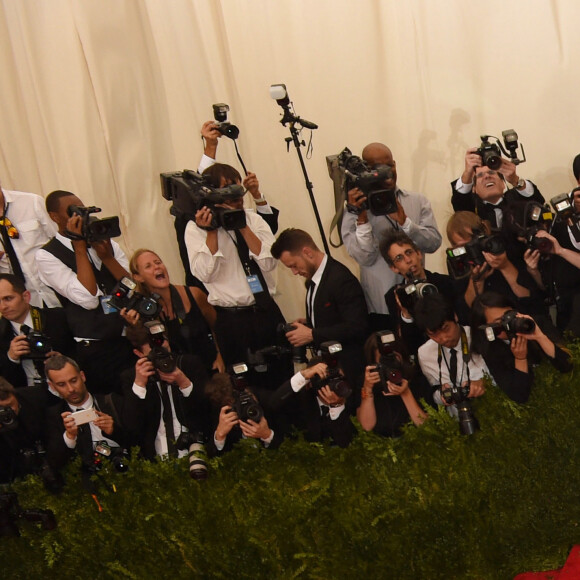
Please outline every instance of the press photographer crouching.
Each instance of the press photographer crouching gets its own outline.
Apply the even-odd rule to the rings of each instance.
[[[48,490],[58,492],[62,486],[62,481],[56,472],[49,467],[46,457],[46,427],[45,414],[48,406],[55,403],[56,399],[51,396],[46,388],[37,386],[16,389],[2,377],[0,377],[0,484],[8,483],[31,474],[39,475],[43,480]]]
[[[398,437],[402,434],[401,427],[411,421],[417,426],[422,424],[427,416],[418,401],[423,398],[428,404],[433,404],[432,390],[422,373],[411,364],[405,354],[404,346],[391,331],[386,330],[371,334],[364,345],[367,364],[361,391],[361,401],[357,411],[357,417],[363,429],[388,437]]]
[[[264,448],[273,449],[278,448],[284,438],[281,429],[272,429],[262,407],[253,389],[247,383],[248,366],[244,363],[233,364],[229,373],[217,373],[213,375],[206,385],[206,394],[212,405],[211,419],[212,423],[211,435],[208,439],[208,456],[214,456],[231,450],[235,444],[243,438],[252,438],[260,441]]]
[[[197,442],[202,444],[209,427],[207,420],[209,408],[203,393],[207,377],[203,363],[199,357],[189,354],[177,355],[171,352],[163,324],[158,321],[127,327],[127,337],[134,348],[134,353],[138,358],[134,368],[123,373],[125,404],[123,412],[123,421],[131,437],[132,444],[140,447],[142,456],[150,460],[163,456],[182,457],[188,455],[189,445],[181,444],[184,440],[195,438]]]
[[[507,296],[493,292],[485,292],[476,298],[473,304],[472,335],[472,350],[484,358],[496,384],[513,400],[519,403],[524,403],[528,400],[533,384],[533,367],[546,357],[559,372],[570,372],[573,367],[573,362],[568,351],[557,345],[545,334],[540,325],[530,316],[519,313]]]
[[[271,404],[275,410],[284,409],[289,405],[295,404],[294,426],[304,433],[307,440],[311,442],[321,442],[328,439],[334,444],[344,448],[349,445],[355,433],[347,406],[348,402],[353,400],[351,387],[346,380],[341,367],[342,345],[335,341],[327,341],[320,345],[321,356],[310,358],[307,368],[298,372],[288,381],[281,385],[272,398]]]

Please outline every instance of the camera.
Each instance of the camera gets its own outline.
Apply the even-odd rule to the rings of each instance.
[[[290,345],[285,334],[297,328],[292,323],[279,323],[276,329],[278,343],[282,345]],[[302,364],[307,362],[307,346],[291,346],[292,361],[298,364]]]
[[[340,397],[346,399],[351,394],[352,390],[348,383],[347,383],[339,366],[339,357],[342,350],[342,345],[336,341],[328,341],[321,343],[320,348],[322,361],[327,365],[327,376],[321,379],[318,375],[314,375],[310,380],[311,387],[316,391],[318,391],[325,386],[329,386],[330,390]]]
[[[491,135],[483,135],[480,137],[481,141],[480,147],[475,151],[482,158],[482,165],[486,166],[493,170],[497,171],[501,167],[502,157],[502,153],[509,158],[511,162],[517,165],[526,161],[524,149],[522,144],[522,159],[518,159],[517,150],[519,146],[517,133],[512,129],[502,131],[504,146],[498,138]],[[491,138],[495,142],[490,142]]]
[[[379,361],[374,370],[379,373],[381,386],[384,394],[389,394],[387,383],[389,381],[399,386],[403,383],[402,364],[394,349],[395,342],[396,338],[393,332],[389,330],[380,331],[375,334],[377,343],[377,347],[380,355]]]
[[[357,187],[366,195],[366,201],[359,207],[354,206],[347,203],[347,210],[352,213],[360,213],[364,210],[369,210],[375,215],[385,215],[397,212],[398,210],[395,190],[385,188],[384,182],[393,177],[392,169],[385,165],[380,165],[372,169],[359,157],[352,154],[346,146],[338,156],[338,164],[343,170],[346,178],[345,185],[345,192],[347,196],[350,189]]]
[[[82,219],[82,228],[81,239],[85,240],[89,243],[101,241],[120,236],[121,234],[119,223],[119,218],[115,216],[101,219],[100,220],[90,214],[102,212],[101,208],[93,206],[88,207],[72,205],[68,207],[67,214],[71,217],[78,214]],[[76,234],[67,231],[67,235],[73,239],[77,238]]]
[[[49,338],[41,332],[32,329],[24,323],[21,327],[22,332],[26,337],[27,343],[30,350],[28,354],[23,355],[21,358],[35,360],[44,360],[47,354],[53,350]]]
[[[0,405],[0,433],[15,430],[18,426],[18,416],[14,410],[10,406],[6,406]]]
[[[441,395],[444,401],[449,405],[456,405],[458,415],[460,431],[461,435],[469,435],[475,433],[479,428],[479,424],[473,412],[469,398],[470,386],[468,382],[467,384],[461,386],[451,385],[449,389],[441,389]]]
[[[576,242],[580,243],[580,215],[575,211],[574,202],[574,196],[575,192],[580,191],[580,187],[576,187],[570,194],[564,193],[554,197],[550,201],[553,208],[556,213],[556,218],[566,222],[576,241]]]
[[[204,207],[208,207],[212,214],[212,220],[210,226],[203,228],[209,231],[222,227],[227,230],[237,230],[246,226],[246,215],[243,209],[229,209],[216,206],[244,196],[244,188],[240,185],[234,184],[221,188],[215,188],[210,185],[203,176],[194,171],[186,169],[180,172],[161,173],[162,196],[166,199],[173,202],[170,212],[177,217],[183,217],[194,221],[197,211]]]
[[[20,536],[20,532],[18,526],[18,521],[22,520],[39,523],[44,531],[49,531],[55,529],[57,525],[54,514],[51,510],[43,509],[28,509],[24,510],[20,507],[17,494],[13,492],[0,493],[0,536]]]
[[[485,332],[488,341],[494,341],[502,331],[505,331],[510,341],[518,336],[516,334],[532,334],[536,327],[536,322],[532,319],[519,316],[517,310],[509,310],[504,313],[499,322],[492,325],[484,325],[481,327]]]
[[[102,467],[102,457],[106,457],[111,463],[115,471],[123,473],[128,471],[129,467],[128,461],[129,457],[127,450],[120,447],[113,447],[103,440],[98,442],[95,444],[94,455],[94,471],[99,471]]]
[[[233,389],[234,403],[230,410],[235,412],[240,420],[246,422],[250,420],[259,423],[264,416],[263,409],[251,393],[247,390],[248,386],[246,378],[248,367],[245,363],[237,363],[232,366],[232,372],[230,373]]]
[[[144,324],[149,333],[149,344],[151,349],[147,356],[148,360],[152,362],[155,369],[164,373],[172,373],[177,367],[177,357],[162,345],[166,341],[165,333],[165,327],[158,319]]]
[[[551,241],[547,238],[536,236],[540,230],[549,230],[553,220],[553,215],[548,205],[543,205],[534,201],[528,201],[526,202],[512,203],[504,212],[504,220],[508,228],[517,236],[524,238],[529,249],[534,250],[538,250],[543,254],[548,254],[552,251],[553,245]]]
[[[412,314],[418,300],[428,295],[437,294],[438,290],[436,286],[424,280],[416,280],[400,286],[395,289],[395,292],[401,304],[402,308],[406,310]]]
[[[226,120],[230,109],[228,105],[223,103],[212,104],[214,117],[216,124],[216,128],[221,134],[233,140],[237,139],[239,135],[239,128]]]
[[[117,284],[112,292],[112,297],[107,303],[120,311],[123,307],[129,310],[133,309],[137,311],[141,317],[150,319],[158,316],[161,311],[161,307],[159,301],[159,295],[154,293],[149,297],[144,296],[135,290],[137,284],[128,277],[123,277]]]
[[[463,246],[452,248],[446,250],[448,268],[451,275],[454,279],[460,279],[470,275],[473,267],[482,265],[486,263],[483,252],[487,252],[493,255],[499,255],[505,252],[506,248],[503,239],[497,235],[492,235],[488,236],[477,229],[473,231],[473,238]]]
[[[206,460],[207,457],[202,433],[192,433],[188,431],[182,431],[179,436],[176,442],[176,446],[178,450],[188,450],[189,472],[191,478],[197,480],[205,480],[208,476],[208,468]]]

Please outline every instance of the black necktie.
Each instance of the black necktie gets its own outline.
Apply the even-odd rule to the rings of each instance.
[[[93,458],[93,444],[91,431],[89,423],[85,423],[85,424],[78,426],[77,443],[77,451],[83,459],[83,461],[88,462],[89,465],[92,464]],[[85,409],[81,407],[76,409],[77,411],[81,411]]]
[[[325,419],[330,419],[329,406],[326,405],[322,405],[320,406],[322,418]]]
[[[457,351],[454,349],[452,349],[450,355],[450,365],[449,370],[450,374],[450,378],[452,385],[456,385],[457,377]]]
[[[0,232],[2,239],[3,245],[9,260],[13,274],[16,275],[25,285],[25,280],[23,272],[10,238],[8,234],[8,227],[4,221],[0,228]],[[6,217],[7,210],[7,206],[4,211],[4,217]]]
[[[161,398],[163,406],[163,411],[162,416],[165,427],[168,449],[168,454],[173,457],[177,457],[177,449],[175,443],[175,436],[173,420],[173,416],[170,399],[169,392],[171,385],[161,382],[160,385]]]
[[[313,281],[309,281],[309,287],[308,308],[307,317],[311,324],[313,325],[313,298],[315,290],[316,285]]]

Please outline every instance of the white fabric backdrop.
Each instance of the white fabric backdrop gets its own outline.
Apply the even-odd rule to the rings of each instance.
[[[0,0],[0,176],[4,187],[46,194],[57,188],[75,191],[85,203],[102,206],[104,215],[120,215],[124,234],[120,241],[128,254],[142,245],[158,251],[168,263],[173,281],[181,282],[182,274],[167,202],[160,197],[159,172],[196,167],[202,150],[199,127],[212,116],[211,103],[226,102],[231,106],[230,120],[240,127],[239,147],[247,167],[257,173],[266,197],[281,210],[280,227],[300,226],[319,238],[295,150],[286,153],[287,130],[278,123],[281,110],[268,94],[269,84],[285,82],[298,114],[320,125],[314,133],[314,154],[306,163],[327,232],[335,208],[324,157],[348,146],[358,155],[367,142],[381,141],[390,146],[397,161],[400,186],[425,193],[433,203],[441,232],[451,211],[449,181],[461,172],[465,148],[478,144],[480,133],[500,134],[503,129],[515,128],[529,159],[517,172],[535,181],[547,198],[572,188],[571,160],[579,151],[578,71],[580,4],[575,0],[489,0],[485,2],[410,0],[315,0]],[[280,303],[288,318],[303,314],[303,285],[281,266],[279,275]],[[219,160],[238,165],[231,141],[220,140]],[[428,258],[428,267],[445,271],[441,252]],[[357,270],[342,248],[332,254]]]

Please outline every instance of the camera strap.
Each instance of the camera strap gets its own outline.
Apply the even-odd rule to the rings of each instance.
[[[42,321],[41,314],[39,309],[35,307],[30,307],[30,313],[33,325],[33,329],[38,332],[43,332],[43,326]]]
[[[462,362],[463,362],[459,386],[461,386],[463,377],[464,369],[467,368],[467,381],[470,382],[470,376],[469,361],[471,360],[471,356],[465,330],[462,326],[461,329],[461,340]],[[457,387],[456,380],[456,376],[451,378],[451,370],[442,348],[441,345],[438,345],[438,357],[439,379],[439,386],[442,387],[442,361],[444,361],[449,372],[451,383],[452,381],[453,386]]]

